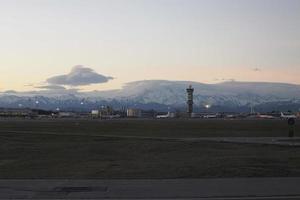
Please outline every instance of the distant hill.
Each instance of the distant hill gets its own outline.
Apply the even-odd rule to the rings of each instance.
[[[0,95],[0,107],[17,107],[21,105],[25,107],[37,107],[47,109],[53,109],[57,108],[69,110],[87,110],[96,108],[102,105],[111,105],[117,108],[126,107],[138,107],[144,109],[152,109],[165,110],[169,107],[173,108],[184,109],[186,100],[186,89],[190,84],[195,88],[194,97],[194,101],[196,110],[204,110],[204,105],[208,104],[212,106],[211,110],[216,111],[248,111],[251,106],[261,111],[284,110],[292,110],[297,111],[300,107],[300,85],[281,83],[249,82],[227,82],[215,84],[205,84],[197,82],[181,81],[151,80],[146,80],[127,83],[123,88],[119,90],[84,92],[80,92],[76,90],[47,90],[21,93],[17,92],[2,92]],[[37,106],[36,101],[39,102]]]

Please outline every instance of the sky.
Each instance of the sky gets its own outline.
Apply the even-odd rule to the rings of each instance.
[[[0,0],[0,91],[9,90],[16,90],[21,91],[59,87],[78,88],[84,90],[106,90],[119,88],[125,83],[138,80],[147,80],[154,79],[195,81],[207,83],[215,83],[229,80],[300,83],[300,0],[62,0]]]

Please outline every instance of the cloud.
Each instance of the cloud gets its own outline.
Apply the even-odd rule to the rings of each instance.
[[[24,85],[26,87],[33,87],[35,85],[33,83],[29,83]]]
[[[237,80],[233,78],[216,78],[212,80],[216,81],[229,82],[234,82]]]
[[[47,85],[45,86],[36,86],[35,88],[41,89],[54,90],[65,90],[66,88],[62,86],[58,85]]]
[[[92,84],[105,83],[114,78],[106,76],[96,73],[93,69],[85,67],[81,65],[77,65],[72,68],[71,72],[65,75],[61,75],[52,77],[47,79],[46,82],[50,84],[57,85],[79,86],[88,85]]]
[[[18,92],[14,90],[7,90],[2,93],[11,94],[16,94]]]

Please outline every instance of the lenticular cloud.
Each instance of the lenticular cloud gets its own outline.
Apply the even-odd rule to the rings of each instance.
[[[78,65],[73,67],[70,73],[64,75],[60,75],[48,78],[46,81],[50,84],[57,85],[80,86],[94,84],[105,83],[114,78],[107,76],[106,76],[99,74],[92,69],[81,65]]]

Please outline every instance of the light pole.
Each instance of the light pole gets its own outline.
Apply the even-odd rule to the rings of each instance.
[[[36,108],[40,107],[39,106],[39,101],[37,101],[39,100],[35,101]]]
[[[205,105],[206,111],[207,113],[208,111],[208,109],[212,106],[208,104]]]
[[[84,105],[83,107],[84,103],[83,100],[81,103],[80,101],[81,109],[81,115],[84,111]]]

